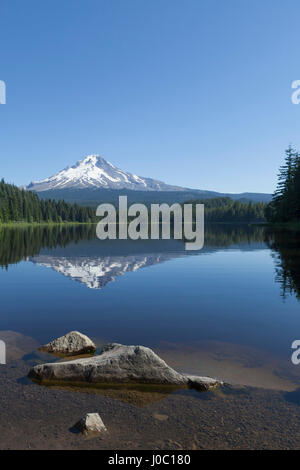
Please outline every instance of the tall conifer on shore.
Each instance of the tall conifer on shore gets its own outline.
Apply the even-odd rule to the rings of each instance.
[[[300,221],[300,154],[290,145],[285,152],[286,155],[284,164],[279,169],[277,188],[273,195],[273,199],[266,209],[266,217],[269,222],[283,222]]]

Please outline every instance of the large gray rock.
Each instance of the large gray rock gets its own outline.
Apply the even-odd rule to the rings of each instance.
[[[40,350],[45,351],[51,353],[67,355],[74,355],[92,353],[96,352],[96,347],[92,340],[85,335],[77,331],[73,331],[41,347]]]
[[[75,424],[75,427],[80,431],[85,434],[104,434],[108,431],[104,424],[99,414],[97,413],[87,413],[80,421]]]
[[[38,365],[32,368],[29,373],[29,377],[39,381],[63,381],[96,383],[100,384],[111,383],[162,384],[193,387],[198,378],[197,386],[200,390],[200,383],[203,382],[203,389],[206,390],[222,383],[213,379],[184,375],[177,372],[169,366],[149,348],[142,346],[126,346],[118,344],[109,344],[104,347],[101,354],[90,358],[78,359],[66,362],[60,362]]]

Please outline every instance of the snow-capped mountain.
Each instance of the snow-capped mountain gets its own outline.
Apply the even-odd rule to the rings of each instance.
[[[116,167],[111,163],[107,161],[99,155],[90,155],[82,160],[77,162],[74,166],[66,168],[54,175],[44,180],[37,182],[32,182],[25,188],[39,192],[48,190],[101,188],[110,189],[127,189],[145,191],[173,191],[182,190],[184,189],[176,186],[168,185],[162,182],[149,178],[140,177],[122,170]]]

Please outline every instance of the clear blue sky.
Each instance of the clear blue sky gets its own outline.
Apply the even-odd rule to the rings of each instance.
[[[291,103],[291,82],[300,78],[299,30],[300,0],[1,0],[0,29],[0,78],[7,84],[7,105],[0,105],[0,141],[1,175],[9,182],[24,184],[47,177],[91,153],[98,153],[121,168],[143,176],[153,177],[169,183],[195,188],[234,192],[250,191],[273,192],[277,172],[285,148],[291,142],[300,148],[300,107]]]

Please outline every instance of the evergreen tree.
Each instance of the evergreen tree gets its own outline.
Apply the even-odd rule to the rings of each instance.
[[[285,152],[286,153],[284,165],[281,166],[279,171],[277,187],[272,199],[271,203],[267,206],[265,214],[268,221],[271,222],[283,222],[300,221],[300,154],[290,145]]]

